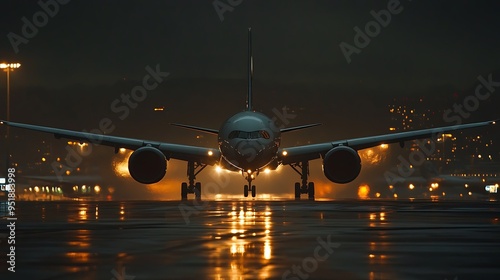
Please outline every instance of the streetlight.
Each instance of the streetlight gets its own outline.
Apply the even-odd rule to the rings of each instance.
[[[0,63],[0,69],[3,69],[7,74],[7,115],[6,117],[7,121],[10,121],[10,72],[13,71],[21,66],[21,64],[19,63]],[[10,156],[9,147],[9,130],[10,132],[9,126],[7,126],[6,137],[6,148],[7,152],[6,165],[6,169],[10,168],[9,167]]]

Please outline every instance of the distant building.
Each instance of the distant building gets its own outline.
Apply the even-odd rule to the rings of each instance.
[[[455,172],[467,165],[482,164],[493,163],[498,160],[499,155],[492,136],[490,133],[481,131],[481,135],[474,131],[456,131],[458,132],[444,134],[439,137],[434,144],[435,151],[425,159],[432,162],[438,167],[441,172]],[[422,97],[399,97],[392,99],[391,104],[388,105],[389,121],[389,131],[396,132],[408,131],[428,128],[450,124],[443,123],[443,114],[446,109],[446,102],[442,103],[444,104],[425,102],[429,99]],[[409,151],[418,151],[420,149],[415,140],[405,144],[409,145]],[[427,143],[431,146],[430,139]]]

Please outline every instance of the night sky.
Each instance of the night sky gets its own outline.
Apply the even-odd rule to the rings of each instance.
[[[304,133],[296,132],[283,139],[283,145],[305,144],[373,134],[387,133],[387,104],[394,98],[425,96],[430,107],[437,99],[450,107],[472,93],[480,75],[500,82],[500,40],[498,12],[500,5],[497,1],[407,1],[339,1],[209,1],[191,0],[169,1],[70,1],[63,5],[54,0],[41,2],[58,3],[58,11],[37,29],[36,34],[23,34],[24,16],[31,23],[43,10],[37,1],[2,0],[0,60],[20,62],[23,66],[11,75],[12,89],[11,120],[16,121],[78,130],[95,128],[102,117],[110,117],[116,125],[115,135],[158,140],[168,142],[214,146],[217,140],[208,135],[198,138],[197,133],[170,127],[167,123],[176,122],[218,128],[224,119],[244,108],[246,89],[246,62],[247,28],[252,27],[254,47],[254,104],[257,110],[272,115],[273,109],[289,106],[296,116],[288,125],[292,126],[313,122],[324,122],[323,128],[314,128]],[[124,120],[110,110],[110,104],[140,82],[149,64],[171,74]],[[350,56],[350,64],[339,47],[342,42],[355,47],[355,27],[362,29],[375,18],[370,12],[378,13],[391,7],[397,11],[366,45]],[[498,118],[494,104],[485,101],[467,122]],[[259,177],[263,187],[286,182],[283,192],[291,192],[293,183],[283,179],[283,174],[274,174],[273,181]],[[176,184],[184,177],[184,165],[177,164],[178,174],[167,173],[167,178],[175,178]],[[311,172],[314,181],[326,181],[317,162]],[[18,132],[21,137],[39,137],[38,133]],[[101,147],[94,157],[113,152]],[[152,107],[165,106],[165,112],[153,112]],[[233,183],[239,186],[245,183],[238,175]],[[5,75],[0,76],[0,87],[5,84]],[[14,46],[11,42],[21,39],[24,43]],[[2,88],[0,96],[4,105],[5,92]],[[216,7],[230,9],[219,14]],[[5,117],[3,105],[0,116]],[[35,20],[44,21],[43,15]]]

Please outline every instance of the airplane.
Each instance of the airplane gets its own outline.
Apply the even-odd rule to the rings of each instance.
[[[244,197],[256,196],[256,186],[251,184],[263,169],[275,170],[282,165],[290,165],[300,176],[301,182],[295,182],[295,198],[300,199],[301,194],[307,194],[309,199],[314,199],[315,193],[314,182],[309,182],[309,161],[321,158],[323,162],[323,174],[332,182],[342,184],[348,183],[357,178],[361,170],[361,159],[357,151],[383,144],[399,143],[402,147],[405,141],[432,137],[438,134],[452,131],[493,125],[496,121],[489,121],[404,132],[367,137],[290,147],[280,147],[281,135],[289,132],[321,125],[317,123],[285,128],[277,128],[273,120],[264,114],[254,110],[252,100],[253,59],[252,52],[252,32],[248,28],[248,50],[247,59],[248,80],[246,109],[233,115],[223,123],[219,130],[175,123],[171,125],[217,135],[218,147],[210,148],[96,134],[0,120],[0,124],[52,134],[57,138],[63,138],[107,146],[114,147],[116,152],[122,147],[133,151],[128,162],[128,167],[131,177],[142,184],[153,184],[163,179],[166,173],[168,160],[175,159],[187,162],[187,172],[188,182],[181,183],[181,199],[187,199],[188,195],[194,193],[196,198],[201,198],[201,183],[196,181],[196,176],[208,165],[218,165],[220,168],[241,173],[247,182],[243,188]]]
[[[98,175],[76,175],[66,176],[62,178],[58,178],[57,176],[38,176],[24,175],[21,181],[27,181],[22,184],[26,187],[19,188],[18,184],[16,185],[17,189],[24,189],[27,194],[37,193],[31,186],[39,186],[41,193],[61,195],[67,198],[89,198],[93,199],[105,197],[108,192],[95,183],[103,180],[102,176]],[[42,186],[46,186],[44,190]],[[53,192],[50,192],[51,188]]]
[[[473,194],[493,196],[497,194],[500,181],[496,174],[484,173],[474,174],[477,176],[472,176],[464,174],[456,175],[458,174],[441,174],[433,162],[425,161],[415,174],[415,176],[405,177],[401,177],[393,186],[389,186],[393,192],[397,192],[404,191],[417,194],[422,191],[438,194],[446,194],[447,198],[451,194],[461,195],[466,194],[471,195]]]

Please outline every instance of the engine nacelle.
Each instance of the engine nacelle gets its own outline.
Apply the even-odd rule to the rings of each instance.
[[[331,181],[335,183],[339,183],[343,184],[348,183],[354,180],[359,175],[361,168],[361,160],[359,154],[353,149],[349,147],[345,146],[338,146],[328,151],[324,158],[323,163],[323,171],[326,177]]]
[[[165,155],[159,150],[153,147],[148,146],[142,147],[134,151],[131,155],[128,162],[128,167],[130,175],[137,181],[144,184],[152,184],[158,182],[163,178],[166,173],[167,165],[167,161]]]

